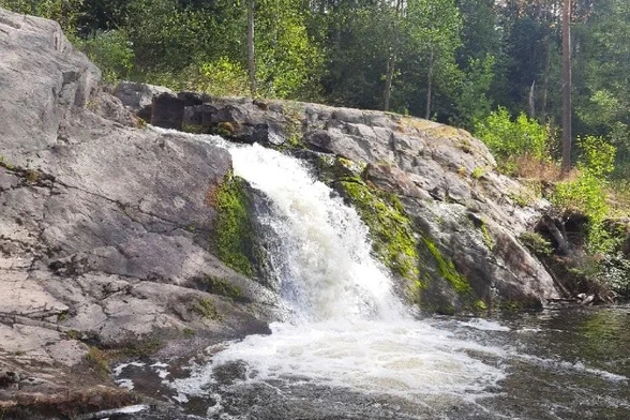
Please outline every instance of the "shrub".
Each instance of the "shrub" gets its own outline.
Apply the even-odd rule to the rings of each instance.
[[[562,210],[579,211],[588,217],[589,223],[587,241],[587,249],[591,254],[612,252],[616,245],[616,241],[604,227],[603,223],[609,212],[605,188],[607,184],[606,176],[613,172],[616,149],[601,137],[588,136],[577,140],[583,152],[578,163],[578,175],[576,179],[557,183],[555,191],[551,198],[553,203]]]
[[[0,6],[18,13],[39,16],[57,21],[63,29],[66,35],[73,39],[76,34],[78,21],[82,15],[81,11],[84,0],[0,0]]]
[[[531,251],[535,254],[539,256],[550,256],[553,252],[553,248],[551,243],[541,235],[536,232],[524,232],[519,238],[520,242]]]
[[[517,171],[516,159],[520,156],[526,155],[541,161],[549,160],[550,144],[550,127],[542,125],[522,113],[513,121],[510,114],[504,107],[500,107],[492,113],[476,122],[474,132],[491,150],[501,162],[499,166],[506,172],[513,173]]]
[[[132,47],[126,33],[120,30],[110,30],[112,31],[99,32],[84,40],[77,40],[76,42],[79,48],[85,52],[91,60],[99,66],[103,73],[103,78],[110,83],[127,77],[133,68],[134,54]]]
[[[249,94],[248,76],[246,71],[240,64],[230,60],[226,57],[222,57],[217,60],[210,62],[204,63],[199,66],[199,74],[192,83],[194,89],[204,91],[217,96],[244,96]]]

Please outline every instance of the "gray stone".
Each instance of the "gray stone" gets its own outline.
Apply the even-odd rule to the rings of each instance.
[[[128,83],[117,89],[118,99],[98,86],[100,71],[69,43],[55,22],[0,10],[0,86],[5,98],[0,104],[0,342],[0,370],[14,372],[20,385],[1,395],[0,400],[9,402],[25,390],[48,393],[79,391],[86,382],[73,380],[88,351],[88,346],[76,339],[88,340],[91,344],[117,348],[148,339],[164,344],[185,339],[184,330],[203,331],[207,342],[243,335],[274,317],[275,293],[257,282],[233,271],[211,253],[216,213],[211,196],[232,167],[228,152],[185,134],[139,127],[130,109],[141,112],[159,93],[176,101],[182,114],[185,107],[201,103],[195,94],[172,95],[166,89]],[[238,287],[243,297],[239,301],[200,290],[197,279],[210,276]],[[193,308],[202,299],[214,304],[219,318],[209,320]],[[159,106],[150,113],[160,112],[179,129],[182,116]],[[196,348],[178,347],[177,357],[204,346],[201,338]],[[6,373],[0,381],[9,381]]]

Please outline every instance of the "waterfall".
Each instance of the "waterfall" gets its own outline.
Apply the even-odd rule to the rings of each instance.
[[[501,370],[469,356],[468,352],[498,353],[503,350],[483,346],[454,337],[450,332],[436,328],[428,321],[416,320],[396,295],[388,271],[372,256],[368,230],[355,210],[347,205],[326,185],[316,180],[300,160],[257,145],[226,145],[233,158],[234,172],[267,196],[271,204],[271,216],[262,221],[281,238],[278,248],[272,250],[283,301],[290,309],[290,315],[285,322],[271,324],[272,335],[251,335],[241,341],[222,346],[207,365],[197,367],[189,378],[175,380],[172,386],[184,396],[205,394],[208,385],[214,382],[214,368],[233,362],[244,362],[249,368],[248,381],[281,381],[291,383],[293,377],[308,378],[318,384],[365,392],[372,392],[411,397],[435,393],[478,393],[504,376]]]
[[[371,254],[371,244],[368,238],[368,231],[355,210],[345,204],[328,186],[314,179],[302,162],[294,158],[256,144],[249,147],[232,147],[231,151],[235,175],[242,177],[253,187],[264,193],[271,200],[274,217],[264,221],[281,239],[279,249],[274,249],[274,260],[280,261],[276,274],[279,278],[283,300],[292,310],[294,317],[303,320],[359,319],[363,318],[380,319],[399,319],[405,315],[404,307],[393,293],[391,281],[385,269]]]

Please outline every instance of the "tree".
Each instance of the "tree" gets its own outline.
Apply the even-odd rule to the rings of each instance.
[[[453,0],[409,0],[408,5],[407,22],[411,39],[418,53],[424,57],[426,65],[426,85],[425,118],[429,119],[431,115],[434,84],[436,77],[448,78],[449,74],[456,68],[455,59],[455,52],[461,44],[460,33],[462,23],[460,14]]]
[[[255,21],[254,17],[255,11],[255,0],[247,0],[247,49],[248,71],[250,86],[250,93],[254,98],[256,95],[256,71],[255,44],[254,40],[255,34]]]
[[[391,44],[389,47],[389,53],[387,59],[384,92],[383,109],[388,112],[390,108],[391,92],[393,80],[396,68],[396,63],[399,53],[401,37],[399,33],[400,27],[403,23],[403,17],[405,13],[405,0],[396,0],[396,5],[393,12],[387,11],[391,18]],[[388,3],[384,6],[388,7]]]
[[[578,47],[573,58],[574,104],[576,115],[573,128],[577,136],[595,135],[605,137],[617,147],[616,171],[612,175],[618,178],[630,179],[630,80],[630,22],[630,3],[624,0],[600,0],[585,18],[574,23],[572,30],[574,42]]]
[[[570,36],[571,0],[564,0],[562,14],[562,109],[562,171],[565,175],[571,170],[572,127],[572,123],[571,119],[572,115],[571,94],[572,85],[571,64],[571,41]]]

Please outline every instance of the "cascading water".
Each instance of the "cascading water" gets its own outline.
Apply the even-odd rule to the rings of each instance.
[[[292,309],[295,318],[304,321],[368,318],[382,319],[403,317],[405,309],[392,292],[391,282],[381,265],[371,257],[367,228],[363,225],[357,213],[338,197],[334,197],[331,190],[324,184],[314,180],[299,160],[257,145],[247,147],[235,147],[231,149],[235,174],[247,180],[251,186],[261,191],[271,200],[274,217],[265,222],[282,239],[278,249],[273,250],[275,259],[280,262],[277,271],[284,300]]]
[[[189,135],[194,140],[215,143],[231,152],[235,173],[267,197],[270,205],[257,221],[279,239],[270,242],[270,257],[283,304],[287,308],[285,321],[271,324],[271,335],[251,335],[240,341],[225,342],[207,349],[207,358],[183,367],[159,361],[150,365],[137,361],[116,367],[114,376],[122,387],[145,386],[145,391],[179,402],[190,412],[214,419],[427,419],[506,419],[630,418],[627,347],[630,343],[627,326],[630,321],[630,307],[598,312],[550,312],[509,321],[510,327],[482,319],[430,318],[420,319],[397,298],[389,273],[372,257],[368,231],[355,211],[344,203],[330,188],[314,179],[300,160],[257,145],[232,145],[215,136]],[[147,385],[149,377],[161,385]]]
[[[212,381],[214,368],[230,362],[243,361],[249,368],[248,381],[281,380],[291,382],[297,377],[329,386],[364,392],[384,393],[412,398],[433,393],[467,393],[471,395],[494,383],[503,376],[501,370],[467,355],[467,350],[494,353],[502,351],[454,338],[450,333],[432,327],[429,323],[415,320],[393,291],[392,281],[384,268],[372,255],[367,229],[354,209],[350,208],[326,185],[314,179],[305,166],[297,159],[257,145],[230,147],[235,174],[247,180],[251,186],[265,194],[271,200],[273,217],[265,221],[282,240],[280,246],[274,250],[274,260],[279,261],[277,272],[280,279],[282,297],[292,313],[286,322],[271,324],[272,335],[252,335],[213,355],[211,364],[198,369],[190,378],[174,382],[180,392],[189,395],[204,393],[204,385]]]

